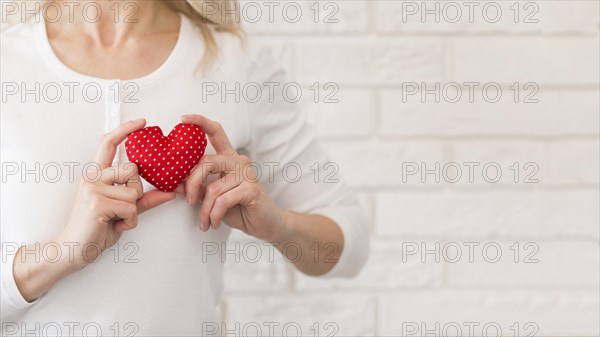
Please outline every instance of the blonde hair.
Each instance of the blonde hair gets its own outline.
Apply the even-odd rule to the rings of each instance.
[[[215,32],[223,32],[230,33],[238,37],[243,46],[245,43],[245,35],[241,26],[239,4],[237,0],[163,0],[170,8],[187,16],[199,28],[205,42],[205,52],[199,64],[199,68],[205,69],[215,61],[219,55],[219,47],[215,38]],[[17,18],[12,16],[2,21],[1,30],[5,30],[18,22]],[[33,0],[21,2],[32,4],[41,4],[45,2],[49,2],[52,0]],[[29,15],[26,19],[29,19],[35,15]],[[0,13],[3,18],[5,13]]]
[[[219,54],[219,49],[213,32],[223,32],[230,33],[238,37],[241,43],[245,44],[245,35],[242,29],[240,17],[239,4],[237,0],[222,0],[218,1],[210,0],[164,0],[172,9],[185,15],[193,21],[198,26],[205,41],[205,52],[200,63],[200,67],[208,66],[216,60]]]

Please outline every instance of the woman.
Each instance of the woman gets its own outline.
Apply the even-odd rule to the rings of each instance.
[[[343,184],[324,179],[331,173],[327,158],[293,104],[274,89],[284,84],[285,77],[266,51],[244,46],[241,30],[225,1],[208,9],[206,1],[134,1],[120,2],[46,2],[35,16],[4,29],[1,40],[3,96],[1,118],[2,172],[2,334],[32,331],[49,334],[88,334],[90,328],[103,334],[170,335],[200,335],[208,323],[220,322],[217,311],[223,288],[221,254],[214,254],[214,247],[222,247],[233,228],[270,243],[285,254],[300,271],[309,275],[333,277],[355,275],[366,261],[368,238],[365,215]],[[199,125],[208,136],[207,154],[175,192],[160,192],[140,179],[135,166],[129,163],[122,144],[129,133],[155,124],[167,133],[180,122]],[[247,83],[259,84],[262,94],[251,102],[230,91]],[[240,180],[238,167],[249,168]],[[6,15],[13,13],[13,8],[6,7]]]

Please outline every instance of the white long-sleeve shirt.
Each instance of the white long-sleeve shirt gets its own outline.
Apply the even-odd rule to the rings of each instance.
[[[68,220],[83,167],[93,161],[101,136],[127,120],[146,118],[149,125],[159,125],[166,134],[178,123],[182,114],[202,114],[221,123],[235,148],[247,154],[262,170],[261,183],[281,209],[320,214],[330,217],[342,228],[345,244],[339,262],[326,276],[352,276],[364,265],[369,247],[365,213],[342,182],[332,182],[326,179],[336,166],[326,166],[330,159],[315,140],[296,104],[284,99],[280,90],[286,84],[284,74],[266,50],[246,51],[235,37],[222,32],[216,35],[220,50],[220,60],[209,74],[196,72],[203,50],[202,35],[190,20],[183,17],[176,47],[164,64],[147,76],[134,80],[104,80],[77,73],[63,64],[53,52],[48,40],[43,20],[38,17],[5,30],[1,37],[1,69],[2,91],[1,122],[1,160],[2,164],[1,209],[2,268],[1,273],[1,314],[3,335],[45,334],[79,335],[85,329],[93,336],[98,329],[104,335],[126,335],[134,330],[138,336],[163,335],[200,335],[205,322],[220,322],[217,310],[223,288],[221,254],[207,254],[206,249],[226,242],[231,230],[226,226],[202,234],[198,229],[198,206],[189,206],[182,197],[141,215],[137,229],[124,233],[116,247],[106,251],[98,261],[59,282],[47,293],[33,303],[27,303],[18,291],[12,272],[14,254],[21,245],[54,240]],[[116,160],[127,162],[122,145]],[[236,82],[240,84],[239,101],[235,96]],[[61,253],[69,254],[68,247],[62,247]],[[206,153],[215,153],[210,144]],[[256,88],[263,90],[258,100]],[[145,190],[153,188],[144,182]],[[53,256],[40,256],[52,261]]]

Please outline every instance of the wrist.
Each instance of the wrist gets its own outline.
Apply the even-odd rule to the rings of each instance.
[[[67,240],[66,241],[61,235],[53,244],[58,250],[57,260],[54,260],[56,271],[65,276],[78,271],[84,268],[89,264],[88,260],[84,258],[80,243]]]
[[[41,296],[54,284],[74,271],[71,266],[61,257],[61,250],[56,242],[48,242],[42,243],[38,242],[27,246],[22,246],[16,253],[13,263],[12,268],[14,279],[18,289],[24,299],[28,302],[32,302]]]
[[[272,235],[266,239],[266,241],[276,246],[289,242],[293,236],[292,232],[294,227],[293,225],[294,221],[294,213],[290,211],[285,211],[281,210],[280,213],[279,220]]]

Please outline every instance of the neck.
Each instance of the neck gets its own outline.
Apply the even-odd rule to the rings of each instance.
[[[153,33],[171,32],[178,26],[173,24],[173,18],[177,15],[164,1],[152,0],[106,0],[102,1],[88,0],[71,1],[59,0],[50,0],[52,5],[45,7],[46,19],[48,30],[58,35],[69,34],[83,34],[97,45],[103,47],[120,47],[129,39]],[[57,15],[57,8],[60,8],[61,15]]]

